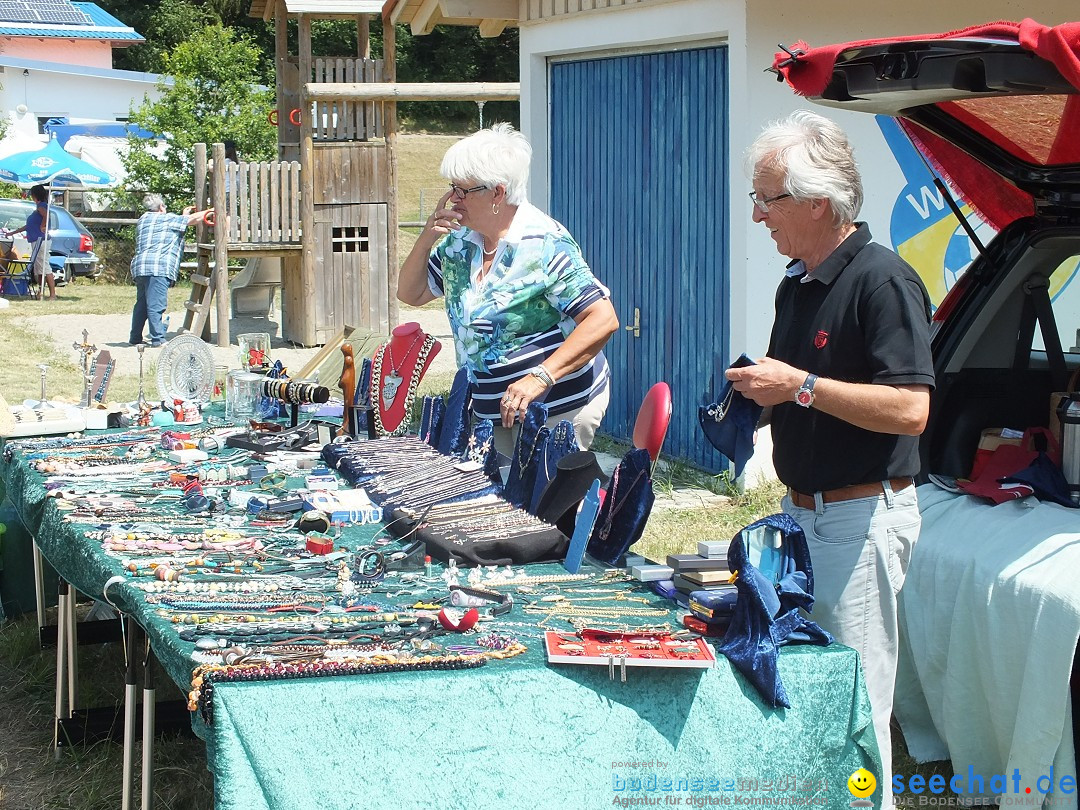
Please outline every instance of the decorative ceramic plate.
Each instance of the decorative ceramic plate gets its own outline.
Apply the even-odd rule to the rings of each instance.
[[[208,345],[198,337],[188,334],[182,334],[168,341],[162,348],[157,363],[157,381],[160,398],[171,402],[175,400],[209,402],[214,383],[214,357]]]

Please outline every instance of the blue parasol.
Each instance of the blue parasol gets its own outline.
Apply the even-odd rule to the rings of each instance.
[[[16,153],[0,160],[0,180],[16,184],[25,188],[38,184],[58,186],[77,186],[102,188],[114,186],[116,182],[109,173],[66,152],[54,137],[44,148],[33,151]]]

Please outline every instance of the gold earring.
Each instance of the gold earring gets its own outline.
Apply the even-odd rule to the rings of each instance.
[[[499,211],[498,205],[494,203],[492,205],[492,211],[493,215],[498,215]]]

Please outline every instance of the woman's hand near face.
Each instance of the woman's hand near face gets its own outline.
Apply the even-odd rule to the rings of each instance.
[[[434,235],[436,240],[449,233],[460,228],[459,214],[447,205],[453,192],[452,188],[440,198],[435,210],[428,218],[425,229]]]
[[[447,234],[459,228],[458,215],[446,206],[452,194],[452,190],[448,190],[440,199],[399,271],[397,298],[402,302],[411,306],[420,306],[434,300],[435,296],[428,286],[426,269],[429,256],[435,244]]]
[[[523,421],[529,404],[543,396],[548,389],[544,382],[532,374],[528,374],[509,386],[500,404],[500,410],[503,428],[511,428],[516,421]]]

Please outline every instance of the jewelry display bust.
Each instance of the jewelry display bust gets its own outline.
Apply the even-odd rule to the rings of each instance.
[[[373,359],[371,387],[371,402],[378,432],[383,435],[396,433],[407,421],[409,410],[415,398],[417,386],[441,348],[441,344],[431,336],[425,333],[417,322],[409,322],[400,325],[394,329],[388,342],[377,350]]]

